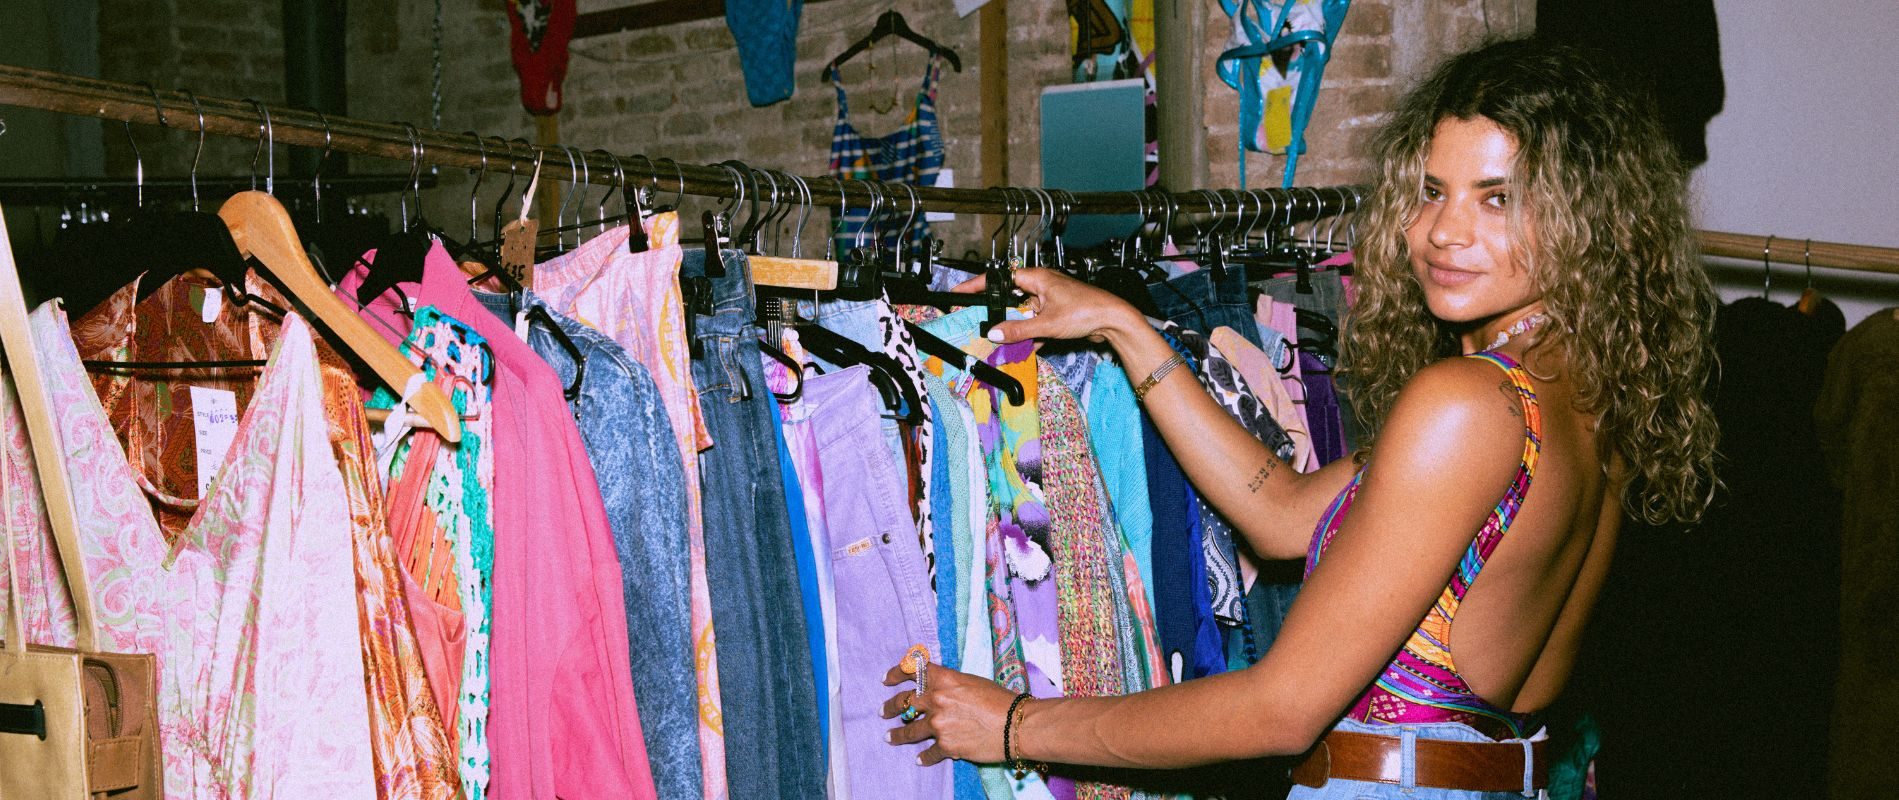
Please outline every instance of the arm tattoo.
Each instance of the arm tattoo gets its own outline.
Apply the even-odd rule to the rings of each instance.
[[[1250,493],[1257,493],[1264,483],[1274,471],[1278,463],[1276,460],[1270,460],[1267,464],[1259,469],[1250,481],[1248,485],[1248,489]]]
[[[1506,379],[1501,382],[1499,387],[1504,396],[1510,400],[1509,411],[1514,416],[1522,419],[1521,400],[1520,393],[1515,384]]]

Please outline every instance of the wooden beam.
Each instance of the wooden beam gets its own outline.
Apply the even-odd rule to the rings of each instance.
[[[1155,66],[1160,185],[1174,192],[1206,185],[1208,176],[1205,120],[1202,101],[1210,82],[1203,57],[1206,5],[1202,0],[1155,0],[1156,60]]]
[[[979,10],[980,68],[980,146],[981,186],[1009,186],[1009,138],[1008,43],[1007,0],[990,0]],[[992,222],[986,221],[981,224],[986,230]]]
[[[725,0],[657,0],[649,2],[581,14],[577,15],[573,39],[581,39],[629,31],[663,27],[683,23],[725,17]],[[807,6],[827,0],[805,0]]]

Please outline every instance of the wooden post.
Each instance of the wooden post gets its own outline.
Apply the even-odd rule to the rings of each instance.
[[[981,187],[1009,185],[1009,152],[1008,41],[1007,0],[991,0],[979,10],[980,65]],[[995,221],[985,219],[979,224],[982,230],[990,229]]]
[[[1207,4],[1202,0],[1155,0],[1156,80],[1160,186],[1178,192],[1208,185],[1208,175],[1203,96],[1213,77],[1205,74],[1204,37]]]
[[[556,228],[561,197],[561,181],[552,179],[544,172],[535,201],[535,216],[544,232]],[[544,148],[554,148],[560,144],[558,114],[534,115],[536,130],[536,144]],[[555,152],[549,152],[545,158],[547,163],[567,164],[564,156],[557,156]]]

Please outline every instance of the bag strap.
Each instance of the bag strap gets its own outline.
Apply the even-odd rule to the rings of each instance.
[[[24,299],[3,217],[0,213],[0,345],[19,398],[56,549],[75,610],[77,650],[82,653],[98,652],[95,616],[83,558],[77,542],[75,508],[35,348],[32,341]],[[11,524],[4,542],[7,552],[9,573],[6,650],[16,653],[25,652],[24,627],[11,539]]]

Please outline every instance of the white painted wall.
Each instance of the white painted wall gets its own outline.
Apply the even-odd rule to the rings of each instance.
[[[1891,0],[1810,0],[1796,4],[1738,0],[1715,0],[1726,89],[1725,108],[1707,127],[1708,161],[1696,170],[1693,181],[1698,228],[1710,230],[1899,248],[1899,70],[1895,70],[1893,50],[1899,43],[1899,4]],[[1850,326],[1877,309],[1899,305],[1899,276],[1814,269],[1814,285],[1844,308]],[[1761,265],[1729,262],[1710,265],[1725,301],[1762,291]],[[1775,264],[1773,300],[1790,303],[1806,283],[1805,270],[1798,264]]]

